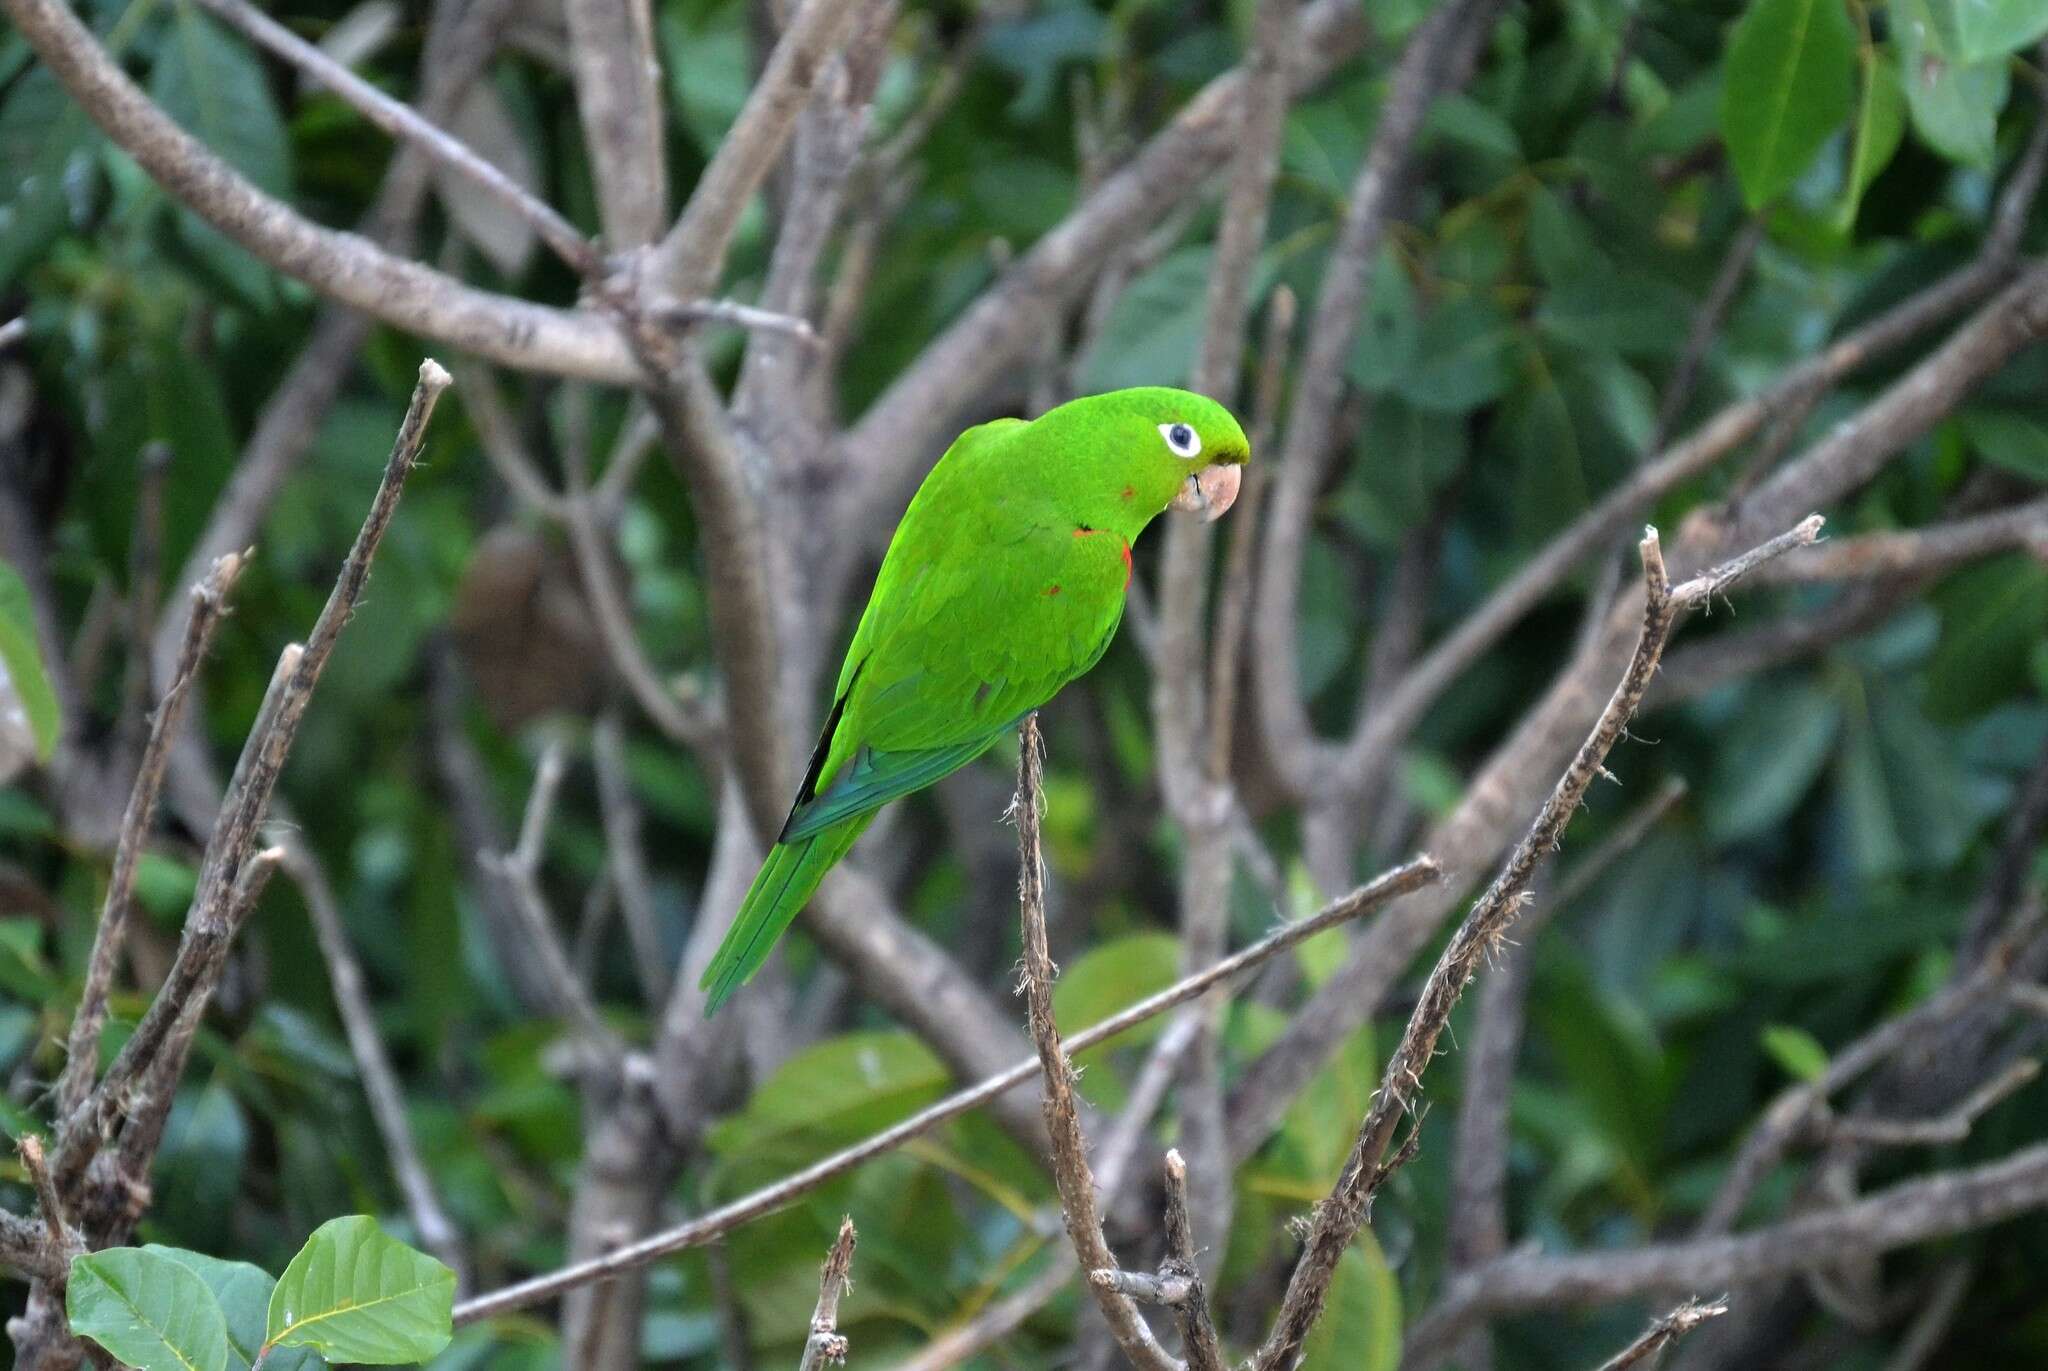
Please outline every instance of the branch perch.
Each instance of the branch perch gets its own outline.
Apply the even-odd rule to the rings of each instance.
[[[1493,954],[1528,898],[1529,887],[1546,855],[1556,849],[1563,832],[1642,699],[1679,614],[1721,592],[1756,565],[1817,539],[1823,521],[1816,514],[1783,534],[1675,588],[1670,585],[1657,532],[1648,528],[1640,545],[1646,588],[1642,623],[1634,655],[1593,728],[1496,879],[1469,912],[1430,975],[1334,1189],[1315,1211],[1309,1236],[1270,1336],[1251,1361],[1255,1371],[1279,1371],[1292,1365],[1320,1314],[1339,1260],[1369,1217],[1371,1202],[1388,1175],[1387,1154],[1400,1118],[1412,1111],[1426,1069],[1453,1009],[1484,958]]]

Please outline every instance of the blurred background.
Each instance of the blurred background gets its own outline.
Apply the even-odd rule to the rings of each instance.
[[[177,734],[101,1048],[111,1056],[172,964],[226,777],[286,643],[305,639],[368,509],[424,354],[456,375],[284,771],[266,838],[292,854],[236,939],[175,1089],[135,1236],[278,1268],[323,1219],[362,1211],[459,1266],[467,1295],[606,1249],[767,1184],[1029,1054],[1016,978],[1014,747],[891,810],[757,983],[707,1025],[692,987],[760,855],[748,822],[787,802],[877,558],[916,479],[965,425],[1128,384],[1196,384],[1245,415],[1260,485],[1209,535],[1160,523],[1141,545],[1125,628],[1098,668],[1047,707],[1046,836],[1060,1025],[1071,1033],[1426,849],[1452,881],[1269,963],[1216,1011],[1164,1017],[1080,1058],[1097,1164],[1119,1118],[1142,1131],[1103,1207],[1126,1266],[1158,1262],[1157,1152],[1188,1153],[1215,1318],[1234,1351],[1262,1338],[1298,1246],[1287,1225],[1330,1189],[1435,951],[1548,791],[1619,676],[1640,614],[1635,540],[1654,522],[1681,577],[1823,511],[1831,540],[1776,564],[1681,627],[1660,678],[1432,1066],[1416,1153],[1339,1269],[1310,1367],[1590,1368],[1687,1293],[1735,1303],[1667,1360],[1691,1367],[2013,1367],[2048,1360],[2048,1096],[2026,1068],[2044,1033],[2039,897],[2048,795],[2048,353],[2039,183],[2048,140],[2038,0],[850,2],[843,23],[778,0],[376,0],[272,5],[284,29],[440,125],[629,271],[638,303],[742,302],[767,314],[671,307],[650,353],[508,195],[410,152],[212,0],[85,0],[71,12],[154,105],[288,213],[444,274],[428,284],[222,232],[197,190],[94,124],[49,62],[48,0],[9,0],[0,53],[0,777],[0,1127],[45,1131],[148,719],[176,667],[191,585],[218,554],[254,546]],[[1105,1367],[1119,1355],[1074,1280],[1028,1087],[616,1287],[466,1326],[436,1367],[754,1367],[796,1359],[839,1216],[860,1226],[855,1285],[840,1314],[857,1366]],[[779,137],[742,123],[779,47],[815,43]],[[763,152],[755,181],[707,176],[742,134]],[[0,1200],[27,1213],[26,1173],[8,1159]],[[457,280],[485,293],[473,321],[441,296]],[[506,304],[551,307],[524,333]]]

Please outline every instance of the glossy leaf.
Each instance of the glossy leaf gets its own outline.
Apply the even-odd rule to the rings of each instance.
[[[1809,1032],[1795,1026],[1774,1025],[1765,1029],[1761,1041],[1766,1051],[1786,1073],[1801,1081],[1817,1081],[1827,1070],[1829,1058],[1825,1049]]]
[[[350,1215],[323,1223],[283,1272],[269,1298],[266,1335],[269,1345],[311,1348],[327,1360],[384,1365],[422,1363],[446,1347],[452,1335],[451,1314],[456,1274],[442,1263],[384,1234],[371,1217]]]
[[[38,760],[48,761],[58,738],[61,720],[57,700],[43,663],[36,633],[34,612],[26,585],[12,567],[0,561],[0,750],[4,750],[10,714],[18,714],[18,726],[25,726]]]
[[[227,1371],[231,1351],[221,1309],[204,1281],[186,1265],[150,1249],[114,1248],[81,1255],[73,1260],[66,1294],[68,1325],[74,1334],[92,1339],[122,1362],[141,1371]]]
[[[2037,0],[1929,0],[1929,8],[1944,46],[1961,62],[1986,62],[2006,57],[2048,33],[2048,6]]]
[[[1727,51],[1720,119],[1723,138],[1749,208],[1757,210],[1779,198],[1812,163],[1824,144],[1846,121],[1851,113],[1856,38],[1842,0],[1755,0],[1733,29]]]
[[[268,1302],[276,1281],[267,1272],[247,1262],[225,1260],[179,1248],[150,1244],[141,1250],[177,1261],[198,1276],[212,1293],[223,1315],[228,1343],[227,1371],[249,1371],[261,1354],[265,1338]],[[323,1364],[310,1349],[274,1349],[263,1363],[264,1371],[314,1371]]]
[[[1866,45],[1858,49],[1859,95],[1842,198],[1835,215],[1835,226],[1844,233],[1854,226],[1865,190],[1892,159],[1903,138],[1905,123],[1904,93],[1898,72],[1874,47]]]
[[[1927,706],[1931,716],[1951,722],[1981,714],[2025,688],[2029,653],[2048,631],[2048,571],[2030,554],[2013,554],[1962,571],[1936,593],[1941,613],[1941,635],[1928,665]]]
[[[1370,1229],[1365,1229],[1340,1260],[1330,1286],[1325,1313],[1306,1340],[1297,1371],[1395,1371],[1401,1360],[1402,1303],[1398,1283]]]
[[[1954,161],[1988,168],[1994,156],[1997,119],[2009,96],[2009,67],[2003,59],[1972,62],[1943,48],[1930,0],[1897,0],[1894,27],[1901,74],[1914,129],[1926,144]]]

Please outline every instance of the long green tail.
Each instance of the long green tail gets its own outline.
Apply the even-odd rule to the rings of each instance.
[[[872,812],[855,816],[794,843],[777,843],[771,850],[743,900],[727,934],[699,983],[708,993],[705,1011],[707,1018],[752,977],[769,956],[778,940],[832,867],[845,855],[874,817]]]

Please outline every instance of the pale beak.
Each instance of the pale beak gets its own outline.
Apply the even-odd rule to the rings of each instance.
[[[1215,464],[1187,477],[1169,505],[1175,510],[1199,512],[1205,522],[1212,522],[1219,518],[1232,506],[1240,490],[1242,467],[1237,464]]]

